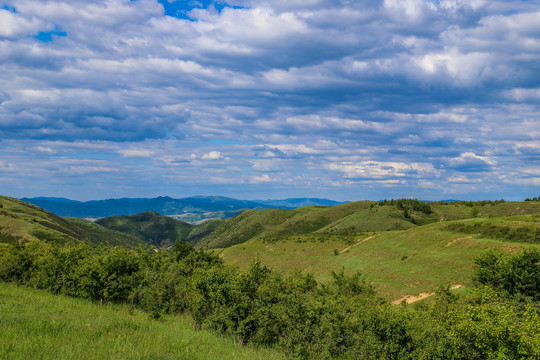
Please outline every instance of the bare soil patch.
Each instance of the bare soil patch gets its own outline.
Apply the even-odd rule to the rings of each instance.
[[[445,247],[447,247],[451,245],[460,240],[472,238],[475,236],[473,235],[470,236],[460,237],[452,240],[445,245]]]
[[[379,235],[377,234],[360,240],[356,243],[352,245],[351,245],[339,252],[340,254],[345,252],[353,247],[357,246]]]
[[[406,295],[397,299],[392,300],[391,303],[395,305],[399,305],[400,304],[404,301],[408,304],[414,303],[414,302],[425,299],[426,298],[435,294],[435,292],[422,292],[422,293],[415,295]],[[452,290],[464,287],[462,286],[464,285],[459,284],[457,284],[450,287],[451,291]]]

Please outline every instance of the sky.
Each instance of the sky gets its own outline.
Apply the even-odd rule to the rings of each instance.
[[[131,197],[218,195],[246,199],[277,199],[293,197],[320,197],[344,201],[409,197],[427,200],[458,199],[468,200],[489,199],[519,200],[540,195],[540,1],[469,0],[233,0],[229,1],[119,0],[0,0],[0,194],[13,197],[57,196],[80,200]]]

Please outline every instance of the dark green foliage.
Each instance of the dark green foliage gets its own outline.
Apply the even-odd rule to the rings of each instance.
[[[480,234],[486,238],[501,239],[508,241],[536,243],[540,243],[540,228],[532,226],[507,226],[482,222],[475,222],[471,223],[454,223],[447,226],[442,230],[445,230],[459,233],[472,234]]]
[[[495,200],[495,201],[490,200],[470,201],[440,201],[434,202],[431,204],[442,205],[462,205],[470,207],[480,206],[481,207],[489,205],[492,206],[499,204],[502,204],[506,202],[503,198],[499,200]]]
[[[391,200],[386,200],[378,202],[376,205],[383,206],[388,205],[397,207],[399,209],[407,212],[411,210],[421,212],[427,215],[431,214],[433,212],[429,203],[423,202],[416,199],[399,199],[395,200],[393,199]],[[405,216],[406,218],[409,216]]]
[[[75,243],[74,238],[68,235],[58,232],[52,232],[38,229],[31,232],[31,235],[38,239],[51,243],[61,244],[74,243]]]
[[[199,224],[194,226],[184,240],[194,245],[195,245],[205,237],[211,234],[221,223],[226,220],[220,219],[211,219]]]
[[[189,243],[185,242],[181,240],[177,240],[174,244],[172,248],[172,251],[175,255],[176,260],[178,261],[184,258],[192,252],[194,251],[194,246]]]
[[[416,199],[399,199],[393,200],[386,200],[380,201],[371,205],[371,209],[374,210],[388,208],[393,209],[399,213],[399,218],[409,223],[416,225],[423,225],[435,222],[437,219],[430,204]],[[398,229],[401,228],[397,223]]]
[[[115,216],[97,220],[96,223],[109,229],[119,231],[128,234],[137,238],[152,246],[164,247],[172,245],[177,239],[185,240],[194,226],[190,224],[150,211],[140,214],[125,216]]]
[[[23,240],[20,237],[7,233],[2,232],[1,226],[0,228],[0,243],[15,244],[16,244]]]
[[[488,287],[480,287],[468,296],[460,298],[453,296],[445,289],[440,290],[433,301],[423,306],[415,319],[417,333],[413,335],[423,346],[416,348],[411,358],[418,359],[457,359],[461,360],[476,359],[536,359],[540,354],[540,325],[538,312],[527,304],[525,313],[517,313],[514,309],[514,304],[508,299],[500,296],[492,289]]]
[[[524,250],[515,256],[505,257],[494,252],[489,252],[480,257],[476,261],[477,266],[473,278],[478,284],[488,285],[513,295],[522,295],[534,298],[536,301],[540,300],[540,250],[535,248]]]

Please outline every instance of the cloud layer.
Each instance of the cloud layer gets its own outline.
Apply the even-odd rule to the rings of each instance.
[[[341,200],[412,196],[422,198],[520,198],[539,195],[540,175],[540,5],[531,1],[394,0],[356,1],[334,0],[286,1],[241,0],[221,1],[160,1],[152,0],[64,1],[0,0],[0,186],[8,196],[60,195],[81,199],[128,196],[219,194],[247,198],[303,196],[331,197]]]

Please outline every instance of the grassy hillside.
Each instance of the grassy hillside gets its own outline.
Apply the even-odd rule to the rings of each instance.
[[[196,244],[202,238],[214,231],[223,220],[219,219],[209,220],[198,225],[194,225],[166,216],[151,211],[140,214],[108,217],[97,220],[96,223],[106,228],[124,233],[137,238],[146,243],[155,246],[165,248],[169,247],[177,240],[185,241]]]
[[[52,295],[45,292],[12,285],[0,282],[0,359],[167,359],[284,359],[277,351],[242,346],[231,338],[220,336],[207,331],[194,331],[187,317],[167,316],[158,321],[149,319],[149,315],[132,310],[126,306],[99,306],[88,301]]]
[[[214,219],[206,221],[197,225],[193,226],[191,230],[187,236],[184,240],[192,244],[198,244],[202,239],[210,234],[218,228],[224,220],[220,218]]]
[[[276,240],[291,239],[304,235],[309,235],[330,238],[329,233],[338,238],[350,239],[363,233],[380,231],[403,230],[438,222],[479,217],[492,217],[533,214],[540,214],[540,202],[488,202],[425,203],[415,200],[402,199],[382,202],[362,201],[343,204],[331,207],[317,206],[310,206],[289,210],[272,209],[263,211],[247,211],[238,216],[226,220],[212,233],[200,241],[199,246],[211,248],[223,248],[255,239],[272,241]]]
[[[376,231],[401,230],[417,226],[403,217],[403,211],[397,209],[393,206],[374,206],[359,211],[344,217],[318,230],[319,233],[338,233]]]
[[[223,221],[216,230],[200,242],[199,246],[213,248],[225,247],[245,242],[251,239],[279,239],[285,237],[312,233],[344,217],[367,208],[374,202],[368,201],[348,203],[331,207],[319,206],[308,206],[292,210],[274,209],[259,211],[249,210],[233,218]]]
[[[93,243],[99,243],[103,242],[112,245],[117,245],[134,246],[142,243],[139,239],[117,232],[109,230],[86,220],[78,219],[62,218],[36,206],[16,199],[0,196],[0,242],[9,243],[29,240],[35,238],[49,242],[64,244],[75,243],[82,241]]]
[[[122,232],[138,238],[143,241],[154,246],[163,247],[171,246],[177,239],[185,240],[194,226],[185,222],[161,215],[152,211],[148,211],[140,214],[125,216],[126,215],[109,217],[97,220],[96,223],[106,228]]]
[[[389,300],[410,294],[417,294],[434,290],[440,285],[462,285],[467,286],[476,257],[488,249],[512,253],[524,247],[540,246],[540,214],[495,218],[478,218],[449,222],[445,221],[421,226],[414,226],[405,230],[383,231],[360,234],[354,241],[346,237],[323,237],[320,232],[270,241],[254,238],[244,243],[220,250],[223,259],[246,269],[253,258],[260,258],[262,263],[286,272],[299,271],[315,273],[316,278],[324,280],[328,278],[330,270],[338,270],[343,266],[348,273],[358,271],[365,275],[367,279],[373,283],[380,294]],[[498,213],[508,213],[516,210],[516,203],[513,207],[507,205]],[[327,227],[320,230],[333,229]]]

